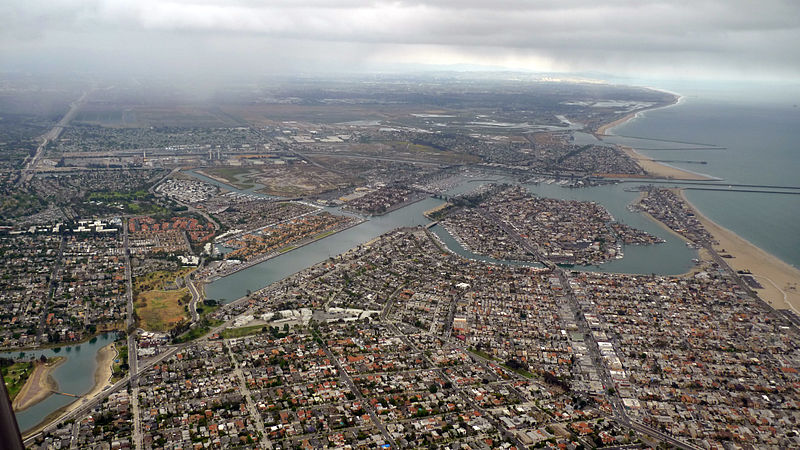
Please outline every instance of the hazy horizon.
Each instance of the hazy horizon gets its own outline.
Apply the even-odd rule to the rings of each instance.
[[[509,0],[496,3],[443,1],[379,2],[352,0],[335,2],[318,0],[260,2],[249,0],[226,2],[215,0],[128,1],[92,0],[29,1],[11,0],[0,5],[0,14],[8,19],[0,34],[0,71],[9,72],[59,73],[69,72],[140,76],[149,75],[205,80],[274,75],[397,72],[459,69],[476,70],[502,70],[560,74],[607,74],[639,80],[662,79],[800,81],[800,56],[795,48],[800,38],[800,3],[776,0],[759,3],[757,9],[751,2],[711,0],[684,2],[615,0],[599,4],[584,0],[570,0],[554,5],[541,1],[528,2]]]

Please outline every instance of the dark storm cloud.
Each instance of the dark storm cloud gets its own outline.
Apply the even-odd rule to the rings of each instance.
[[[795,49],[800,39],[800,1],[701,0],[697,1],[565,0],[558,2],[498,0],[376,2],[364,1],[284,0],[278,1],[160,0],[7,0],[0,5],[0,15],[6,19],[0,35],[5,61],[72,52],[79,60],[101,56],[117,62],[120,53],[131,55],[137,60],[158,62],[177,60],[187,64],[220,59],[259,70],[304,66],[311,70],[359,68],[410,63],[460,63],[511,66],[536,70],[601,70],[611,72],[743,77],[758,76],[797,78],[800,73],[800,53]]]

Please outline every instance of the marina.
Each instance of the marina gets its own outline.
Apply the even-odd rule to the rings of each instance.
[[[256,291],[314,264],[353,248],[395,228],[426,225],[431,222],[422,213],[440,205],[443,201],[432,198],[428,198],[385,215],[371,218],[367,221],[333,236],[327,237],[214,281],[205,285],[206,298],[227,302],[243,297],[249,291]],[[573,269],[616,273],[665,274],[674,275],[688,272],[692,267],[696,252],[686,246],[682,240],[656,223],[640,214],[630,211],[626,206],[636,199],[637,194],[625,192],[623,185],[606,185],[580,189],[569,189],[558,183],[525,185],[531,192],[540,196],[572,200],[594,201],[603,205],[616,220],[649,232],[665,240],[665,243],[653,246],[626,245],[623,250],[626,257],[595,266],[577,266]],[[530,264],[517,261],[506,261],[475,254],[466,249],[439,225],[430,228],[450,250],[466,258],[497,264]],[[472,190],[483,184],[488,183],[489,179],[467,180],[448,191],[447,195],[455,195]],[[509,178],[497,177],[496,182],[508,182]]]

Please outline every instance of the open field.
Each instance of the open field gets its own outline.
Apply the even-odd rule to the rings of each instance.
[[[174,272],[170,271],[155,271],[142,276],[136,277],[133,281],[134,293],[138,293],[153,290],[161,290],[173,282],[177,278],[181,278],[193,270],[193,268],[187,267]]]
[[[134,305],[136,312],[139,317],[139,326],[144,329],[150,331],[166,331],[186,317],[184,306],[191,297],[187,289],[167,291],[156,290],[148,291],[138,294]]]
[[[192,297],[187,288],[166,290],[165,288],[177,278],[182,277],[193,268],[185,268],[176,272],[158,271],[134,279],[134,288],[135,296],[134,307],[139,318],[139,326],[149,331],[166,331],[186,317],[184,306]]]
[[[344,175],[302,162],[294,162],[280,165],[270,165],[248,168],[207,168],[202,171],[214,178],[220,179],[241,189],[251,188],[256,184],[263,186],[258,192],[281,197],[295,197],[315,195],[328,191],[357,184],[361,181],[358,178]]]
[[[9,366],[2,368],[2,375],[5,382],[11,400],[13,401],[34,371],[34,363],[30,362],[17,362]]]

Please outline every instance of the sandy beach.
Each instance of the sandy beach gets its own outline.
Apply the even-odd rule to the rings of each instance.
[[[713,180],[714,178],[656,162],[651,158],[639,153],[633,148],[626,146],[619,146],[629,157],[635,160],[650,177],[680,180],[690,180],[694,181]],[[607,136],[606,132],[610,129],[626,122],[634,118],[640,113],[652,109],[662,108],[666,106],[659,106],[660,107],[644,109],[629,113],[621,118],[609,123],[600,126],[594,134],[597,138],[602,140],[602,136]],[[678,103],[681,98],[677,98],[672,104],[666,105],[671,106]]]
[[[606,136],[606,131],[612,128],[622,124],[636,117],[637,113],[642,111],[638,111],[636,112],[632,112],[628,114],[621,118],[609,123],[600,126],[595,133],[595,135],[600,136]]]
[[[692,208],[703,225],[714,237],[719,244],[713,247],[717,252],[723,254],[730,254],[734,258],[725,258],[729,266],[735,270],[749,270],[755,278],[764,288],[755,290],[760,297],[776,309],[790,309],[800,315],[800,270],[782,261],[729,230],[717,224],[701,213],[686,199],[684,192],[680,191],[682,197]]]
[[[67,359],[63,357],[58,357],[43,364],[37,362],[34,371],[31,375],[14,400],[12,406],[15,411],[22,411],[38,403],[48,397],[53,390],[57,390],[58,386],[52,376],[52,371]]]
[[[93,388],[88,393],[83,396],[85,398],[90,398],[102,391],[106,387],[111,385],[112,368],[112,364],[117,354],[116,348],[114,343],[113,343],[103,347],[98,352],[96,357],[98,365],[95,374],[95,383]]]
[[[636,152],[633,148],[625,146],[619,146],[623,151],[640,165],[648,175],[654,178],[659,178],[679,180],[690,180],[694,181],[711,180],[715,180],[713,178],[656,162],[651,158]]]
[[[687,200],[682,190],[678,190],[680,195],[695,212],[698,218],[719,244],[714,247],[718,253],[730,255],[734,258],[725,258],[729,266],[735,270],[749,270],[763,288],[755,290],[761,299],[778,309],[790,309],[800,315],[800,270],[782,261],[729,230],[714,222],[704,215]],[[714,180],[712,178],[659,163],[648,157],[637,152],[632,147],[620,146],[623,151],[636,161],[650,176],[678,180]],[[604,125],[598,128],[596,135],[600,138],[611,128],[619,125],[635,117],[637,113],[631,113],[613,122]],[[711,256],[701,249],[700,257],[707,260]]]
[[[98,352],[96,358],[98,365],[95,371],[94,385],[93,388],[79,399],[59,409],[48,415],[42,423],[31,429],[25,432],[23,437],[30,436],[40,431],[48,424],[60,416],[76,409],[83,403],[83,399],[90,399],[98,394],[113,383],[110,382],[112,374],[112,364],[117,355],[116,346],[112,343],[101,348]]]

